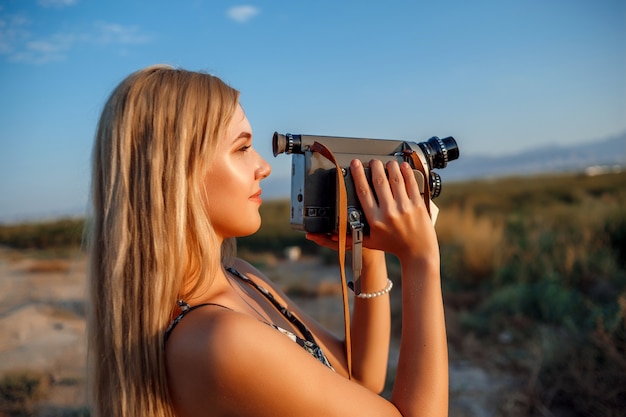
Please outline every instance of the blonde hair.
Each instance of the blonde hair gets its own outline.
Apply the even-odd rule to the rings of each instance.
[[[164,359],[164,334],[173,314],[177,299],[189,295],[181,293],[185,283],[195,284],[190,291],[210,283],[221,263],[234,254],[234,240],[230,239],[220,247],[206,212],[207,197],[202,185],[207,166],[211,162],[217,140],[225,135],[225,130],[237,106],[239,93],[212,75],[164,66],[154,66],[136,72],[127,77],[112,93],[105,105],[98,125],[92,157],[92,218],[90,222],[90,311],[89,330],[93,415],[97,417],[174,416],[169,400]]]

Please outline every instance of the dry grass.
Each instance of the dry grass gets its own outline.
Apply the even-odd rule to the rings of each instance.
[[[31,273],[68,273],[70,270],[72,264],[69,261],[61,259],[49,259],[47,260],[35,260],[30,263],[25,269],[26,272]]]
[[[449,186],[439,205],[442,209],[437,227],[442,250],[442,263],[446,305],[461,314],[449,329],[449,339],[462,356],[515,372],[524,382],[499,408],[503,416],[551,415],[621,416],[626,406],[626,286],[625,254],[626,238],[626,173],[601,177],[557,176],[541,179],[510,179]]]
[[[440,214],[436,227],[441,246],[456,246],[461,250],[460,260],[464,266],[464,270],[466,274],[477,279],[481,279],[491,276],[499,268],[500,255],[499,250],[503,241],[504,222],[501,217],[476,215],[476,207],[456,205],[448,208]]]

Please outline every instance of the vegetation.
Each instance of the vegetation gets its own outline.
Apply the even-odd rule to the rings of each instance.
[[[442,276],[449,327],[451,354],[517,375],[520,383],[501,407],[501,415],[513,416],[558,415],[614,416],[626,409],[626,186],[626,173],[592,176],[558,175],[451,183],[445,183],[442,195],[436,202],[441,209],[437,225],[442,257]],[[300,245],[304,253],[319,254],[330,260],[328,253],[307,241],[303,233],[292,230],[289,224],[289,201],[267,202],[262,207],[263,224],[258,234],[238,240],[241,254],[269,252],[280,258],[286,246]],[[58,245],[80,245],[82,221],[63,220],[45,224],[0,226],[0,245],[21,248],[49,249]],[[396,264],[389,273],[398,274]]]
[[[473,354],[489,359],[491,365],[515,372],[522,377],[525,391],[517,395],[515,410],[502,410],[503,415],[562,415],[564,409],[571,415],[611,416],[620,414],[626,407],[626,185],[626,173],[590,177],[569,175],[531,178],[516,178],[448,185],[438,202],[443,209],[437,225],[442,251],[444,298],[456,309],[460,319],[462,336],[452,335],[451,341],[462,356],[472,356],[470,340],[480,339],[484,349]]]
[[[81,245],[84,226],[84,219],[71,219],[67,218],[48,222],[26,223],[0,225],[0,245],[6,246],[16,249],[24,249],[49,250],[75,248]]]
[[[292,228],[290,224],[290,207],[288,199],[280,201],[271,201],[263,204],[260,209],[262,221],[261,229],[256,234],[243,238],[238,239],[238,247],[239,251],[256,253],[261,252],[271,252],[277,255],[282,256],[284,249],[290,246],[300,246],[304,253],[312,254],[317,253],[319,248],[313,243],[305,239],[303,233]]]
[[[0,416],[15,417],[25,417],[33,415],[37,401],[45,396],[49,390],[50,380],[48,376],[40,373],[26,372],[22,373],[11,373],[6,375],[0,379]]]

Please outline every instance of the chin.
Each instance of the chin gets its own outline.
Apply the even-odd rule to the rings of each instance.
[[[250,225],[250,227],[241,228],[241,229],[236,235],[236,237],[244,237],[249,236],[254,234],[260,229],[261,223],[260,221],[254,225]]]

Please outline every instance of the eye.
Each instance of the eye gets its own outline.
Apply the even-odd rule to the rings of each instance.
[[[238,149],[238,152],[244,152],[244,153],[250,149],[251,147],[251,145],[245,145]]]

